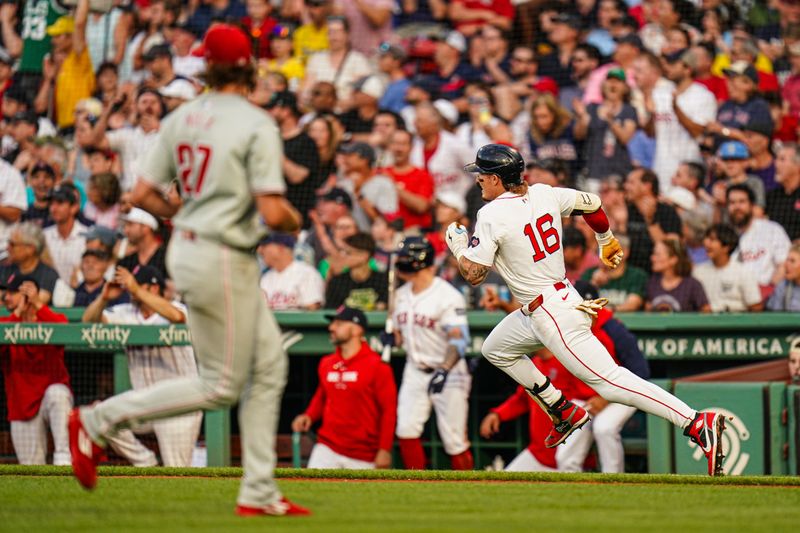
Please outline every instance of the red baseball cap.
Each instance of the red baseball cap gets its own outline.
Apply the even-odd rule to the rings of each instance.
[[[228,24],[213,24],[206,33],[201,45],[192,52],[193,56],[204,57],[208,63],[236,65],[241,66],[250,61],[252,53],[250,38],[238,27]]]

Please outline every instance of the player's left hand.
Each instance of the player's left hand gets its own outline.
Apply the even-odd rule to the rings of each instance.
[[[428,387],[428,394],[437,394],[441,393],[445,384],[447,378],[448,372],[447,370],[440,368],[434,372]]]
[[[575,309],[582,311],[586,313],[595,318],[596,318],[598,314],[597,312],[608,304],[608,298],[598,298],[600,299],[589,300],[585,300],[575,307]]]
[[[452,222],[448,227],[446,231],[446,241],[449,248],[453,255],[458,258],[463,255],[464,251],[468,246],[469,238],[467,228],[456,222]]]
[[[612,237],[608,243],[599,245],[599,255],[602,262],[607,266],[613,269],[618,267],[621,263],[624,256],[623,251],[619,242],[617,239]]]
[[[391,468],[392,462],[392,455],[390,451],[380,449],[377,453],[374,461],[376,469],[386,469]]]

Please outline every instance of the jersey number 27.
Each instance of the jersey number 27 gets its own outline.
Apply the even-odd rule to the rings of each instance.
[[[178,167],[178,175],[184,196],[191,197],[195,197],[200,194],[210,162],[212,154],[212,147],[202,144],[195,144],[181,143],[176,146],[176,151]]]
[[[534,251],[533,257],[533,261],[537,262],[545,258],[546,254],[552,254],[558,250],[560,246],[560,238],[558,232],[553,226],[553,217],[549,214],[544,214],[535,221],[535,229],[529,222],[524,229],[524,233],[529,239]],[[536,234],[538,232],[538,239]]]

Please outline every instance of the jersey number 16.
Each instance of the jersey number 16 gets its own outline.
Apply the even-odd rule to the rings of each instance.
[[[177,144],[176,150],[178,169],[178,175],[183,193],[183,196],[190,197],[195,197],[199,195],[210,163],[212,152],[212,147],[202,144],[198,144],[194,145],[186,143]]]
[[[553,226],[553,217],[549,214],[544,214],[535,221],[536,234],[532,225],[529,222],[524,229],[524,233],[529,239],[534,251],[533,257],[533,261],[537,262],[545,258],[546,254],[551,254],[557,251],[560,246],[560,238],[558,232]]]

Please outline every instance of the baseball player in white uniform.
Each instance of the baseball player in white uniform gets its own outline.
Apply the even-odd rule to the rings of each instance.
[[[590,329],[593,318],[605,303],[602,299],[584,301],[566,279],[561,239],[562,217],[581,214],[596,234],[601,261],[615,269],[623,259],[622,249],[611,231],[599,198],[594,194],[540,184],[529,186],[523,181],[524,161],[516,150],[505,145],[491,144],[479,149],[475,162],[466,167],[467,171],[477,173],[477,183],[487,204],[478,213],[475,232],[471,239],[464,227],[456,223],[449,225],[446,236],[447,244],[458,261],[461,274],[473,285],[481,284],[493,266],[504,279],[515,299],[523,304],[521,310],[505,317],[486,338],[482,348],[483,356],[513,378],[548,412],[555,424],[545,442],[548,447],[556,446],[589,420],[588,412],[566,399],[534,365],[526,355],[542,346],[547,347],[569,371],[611,402],[623,403],[661,417],[684,429],[684,434],[701,447],[707,457],[709,475],[721,475],[723,459],[721,437],[725,424],[723,416],[712,412],[697,412],[673,395],[617,365]]]
[[[198,364],[198,377],[167,380],[141,390],[132,390],[95,405],[73,410],[68,424],[74,472],[80,484],[89,490],[96,485],[96,467],[109,435],[132,424],[176,416],[202,409],[221,409],[238,401],[244,473],[235,509],[239,516],[310,514],[307,510],[284,499],[274,480],[275,440],[280,402],[286,380],[287,358],[280,341],[280,330],[258,286],[260,269],[254,251],[265,230],[258,217],[273,229],[286,232],[298,231],[302,218],[284,198],[281,139],[273,119],[247,102],[247,94],[254,88],[254,69],[250,39],[238,27],[215,23],[205,35],[202,48],[208,68],[203,77],[210,91],[172,112],[163,123],[156,143],[141,167],[141,175],[132,192],[133,203],[159,217],[174,217],[174,230],[167,254],[167,266],[188,309],[187,319]]]
[[[426,459],[420,439],[425,423],[430,418],[431,408],[435,410],[438,430],[446,453],[450,456],[452,468],[459,470],[472,470],[474,463],[467,434],[468,398],[471,387],[471,376],[464,358],[469,339],[465,298],[451,284],[436,276],[435,253],[432,244],[424,237],[408,236],[399,246],[396,264],[398,275],[407,282],[397,290],[393,319],[407,357],[398,397],[397,434],[401,455],[406,467],[412,469],[425,469]]]
[[[186,321],[187,311],[185,305],[177,301],[170,302],[163,297],[165,282],[159,271],[151,267],[139,265],[132,273],[121,267],[117,268],[114,282],[105,285],[99,297],[86,308],[83,317],[84,322],[100,322],[109,324],[165,326]],[[192,346],[127,346],[126,351],[131,384],[134,390],[143,389],[161,381],[182,377],[197,377],[197,367]],[[136,433],[146,433],[155,432],[161,457],[164,466],[179,467],[191,467],[192,455],[200,430],[202,419],[202,411],[195,411],[184,415],[158,420],[136,427]],[[156,463],[154,454],[135,438],[132,431],[123,430],[108,439],[110,446],[136,466],[151,466]],[[118,298],[124,289],[130,294],[131,302],[119,304],[105,309],[108,302]]]

